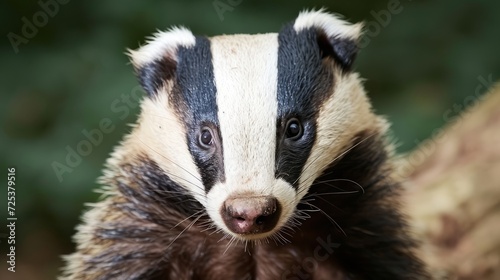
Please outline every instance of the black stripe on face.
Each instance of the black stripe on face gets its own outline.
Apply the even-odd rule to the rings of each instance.
[[[316,29],[306,29],[297,33],[294,29],[292,24],[287,24],[278,35],[279,48],[278,53],[278,78],[277,97],[278,107],[277,130],[276,171],[276,178],[282,178],[297,188],[298,184],[298,179],[307,160],[315,140],[316,132],[316,119],[320,104],[326,98],[332,94],[333,88],[333,65],[329,59],[325,58],[320,45],[321,39]],[[297,118],[303,127],[303,135],[298,139],[289,139],[286,134],[288,119]]]
[[[176,78],[172,94],[172,102],[178,113],[183,119],[186,126],[188,148],[192,155],[201,175],[205,188],[207,193],[215,183],[225,180],[222,150],[222,138],[220,133],[218,115],[218,109],[216,99],[216,90],[210,45],[210,41],[205,37],[196,37],[196,44],[192,47],[180,47],[177,52],[178,60],[176,72]],[[212,141],[211,145],[204,145],[200,144],[200,139],[202,132],[207,130],[211,131]]]
[[[135,164],[126,164],[119,167],[125,172],[119,173],[127,175],[121,175],[114,178],[119,190],[122,194],[131,203],[123,203],[117,206],[126,213],[130,213],[159,225],[168,225],[169,222],[175,224],[179,221],[172,221],[167,219],[171,217],[170,213],[174,210],[187,217],[192,215],[204,209],[202,205],[183,187],[174,182],[154,161],[145,156],[140,156]]]
[[[174,75],[176,68],[176,62],[170,57],[167,56],[149,63],[140,68],[136,69],[136,74],[141,85],[144,89],[150,98],[156,95],[159,89],[163,86],[166,81],[172,79]]]

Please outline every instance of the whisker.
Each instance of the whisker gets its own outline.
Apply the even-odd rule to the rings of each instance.
[[[329,183],[339,181],[344,181],[352,183],[358,186],[364,195],[365,191],[365,190],[363,186],[357,182],[353,180],[349,179],[336,178],[338,179],[333,179],[329,180],[321,181],[316,182],[315,184],[325,183]],[[337,186],[336,188],[338,188]]]
[[[201,183],[203,183],[200,179],[186,169],[180,165],[176,163],[170,159],[158,152],[154,149],[148,145],[143,141],[139,138],[138,140],[148,148],[159,155],[165,159],[169,161],[183,170],[190,175],[195,179]]]
[[[355,191],[344,191],[334,192],[320,193],[316,193],[313,195],[320,197],[318,196],[332,195],[336,195],[351,194],[358,193],[361,191],[357,190],[353,190]]]
[[[345,232],[335,220],[329,215],[324,211],[318,207],[312,204],[308,203],[307,205],[311,206],[312,207],[316,208],[328,218],[331,222],[335,224],[338,229],[342,232],[344,236],[347,236]]]
[[[302,176],[308,168],[322,156],[321,152],[318,156],[303,168],[303,171],[299,177],[295,180],[294,184],[295,184],[300,180]],[[343,134],[340,134],[332,140],[332,142],[336,141]],[[332,162],[336,160],[334,158],[334,160]]]
[[[224,256],[227,251],[231,246],[236,239],[236,237],[232,236],[230,240],[226,245],[226,249],[224,250],[223,254]]]
[[[341,158],[346,154],[367,140],[377,134],[375,133],[371,133],[373,134],[369,135],[341,153],[337,156],[331,161],[330,165],[337,161],[337,160]],[[303,174],[307,173],[305,172],[309,167],[314,162],[321,156],[319,154],[318,157],[314,160],[310,162],[307,166],[303,168],[303,171],[297,180],[302,179],[302,174]],[[310,178],[315,175],[313,174],[307,178],[303,180],[306,181],[310,179]]]
[[[199,185],[178,175],[168,172],[164,170],[162,171],[166,173],[164,174],[166,174],[171,178],[176,178],[185,182],[186,183],[188,183],[197,188],[202,189]]]
[[[182,220],[172,227],[171,230],[173,229],[185,221],[200,213],[204,212],[204,210],[200,210]]]
[[[200,219],[202,215],[199,216],[195,219],[186,227],[175,237],[165,249],[166,250],[168,250],[173,243],[180,237],[183,233],[194,225],[198,219]]]

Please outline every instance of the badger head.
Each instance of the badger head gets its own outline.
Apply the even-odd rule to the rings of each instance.
[[[201,204],[215,226],[230,236],[245,240],[255,240],[269,237],[297,223],[300,216],[296,207],[319,175],[350,147],[355,134],[373,127],[381,127],[385,124],[373,114],[357,74],[351,71],[362,26],[358,24],[351,25],[330,14],[320,11],[301,12],[295,21],[283,27],[279,33],[251,35],[226,35],[207,38],[194,35],[186,28],[176,28],[157,34],[144,46],[130,54],[140,82],[148,96],[143,102],[140,120],[133,133],[137,146],[175,183]]]

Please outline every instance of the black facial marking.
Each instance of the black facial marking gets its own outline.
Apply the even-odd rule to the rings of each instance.
[[[277,130],[276,177],[282,178],[297,188],[298,184],[298,179],[307,160],[315,140],[317,112],[322,101],[333,92],[333,66],[331,62],[324,59],[324,53],[318,39],[318,32],[313,29],[302,30],[298,34],[294,29],[292,24],[288,24],[281,31],[278,36],[279,47],[278,52],[278,84],[277,93],[278,109]],[[302,136],[295,141],[291,141],[287,136],[287,123],[291,118],[296,118],[302,126]]]
[[[163,58],[156,60],[136,69],[136,74],[142,87],[143,87],[150,98],[156,95],[158,91],[165,82],[173,78],[176,70],[176,62],[172,58],[168,57],[163,57]]]
[[[168,250],[172,244],[172,232],[186,216],[194,218],[201,222],[205,222],[208,217],[203,206],[184,188],[175,182],[152,160],[145,156],[140,156],[136,161],[118,166],[121,170],[111,179],[110,185],[116,185],[120,195],[120,199],[114,199],[112,205],[106,210],[110,213],[119,213],[126,214],[117,219],[109,219],[93,229],[93,238],[106,243],[102,251],[88,259],[86,269],[93,278],[101,274],[97,279],[167,279],[165,267],[169,264],[164,260],[168,255]]]
[[[121,167],[129,177],[124,179],[116,178],[119,191],[133,203],[126,203],[116,206],[125,212],[133,214],[142,219],[150,221],[156,224],[165,224],[169,218],[166,214],[173,209],[187,217],[203,209],[203,206],[183,187],[179,185],[160,169],[156,163],[146,157],[139,160],[140,164],[134,165],[125,165]],[[140,231],[136,233],[140,234]]]
[[[306,203],[299,203],[298,210],[321,209],[323,213],[314,214],[303,224],[303,228],[313,228],[317,231],[325,229],[340,246],[336,248],[333,256],[353,279],[400,279],[402,274],[408,279],[430,279],[424,276],[423,264],[413,256],[412,250],[416,245],[415,241],[406,233],[407,225],[403,216],[397,211],[398,197],[401,187],[398,183],[391,179],[392,170],[386,165],[388,158],[383,135],[369,131],[361,131],[350,141],[352,145],[345,148],[346,152],[344,156],[332,162],[326,169],[321,176],[316,179],[303,199]],[[363,264],[363,269],[359,269],[359,264]],[[335,220],[335,225],[330,219]]]
[[[357,54],[358,48],[357,43],[353,40],[345,38],[336,37],[328,37],[325,33],[321,31],[317,31],[317,41],[322,53],[322,57],[331,57],[340,65],[342,70],[346,71],[350,70],[355,58]]]
[[[178,62],[176,72],[175,82],[172,94],[172,101],[178,113],[183,119],[186,126],[188,147],[199,170],[207,193],[216,182],[225,180],[223,159],[222,152],[222,139],[219,127],[218,112],[216,97],[216,90],[210,45],[210,41],[205,37],[196,36],[196,45],[192,47],[180,47],[177,52]],[[211,130],[212,146],[200,145],[200,138],[207,127]]]

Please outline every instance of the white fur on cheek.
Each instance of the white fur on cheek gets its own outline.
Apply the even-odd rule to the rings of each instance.
[[[131,141],[136,141],[135,146],[142,148],[144,152],[162,168],[171,180],[182,186],[199,201],[202,205],[206,206],[204,187],[201,180],[201,177],[189,151],[186,141],[185,130],[180,121],[173,108],[169,108],[167,98],[165,93],[160,91],[155,99],[146,98],[143,102],[141,108],[140,125],[135,129],[130,138]]]

